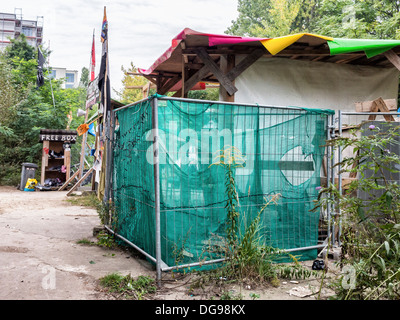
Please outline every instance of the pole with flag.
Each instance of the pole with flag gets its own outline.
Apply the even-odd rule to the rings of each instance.
[[[102,47],[102,55],[100,68],[98,82],[98,86],[101,93],[101,101],[100,112],[103,113],[103,117],[106,118],[110,109],[110,102],[111,104],[110,95],[110,84],[109,73],[108,40],[108,23],[106,13],[106,7],[104,7],[104,15],[102,25],[101,37]]]
[[[38,47],[38,59],[37,78],[37,88],[39,88],[44,85],[44,81],[45,79],[43,73],[43,69],[45,61],[46,62],[44,57],[40,49],[40,47]],[[51,77],[49,78],[52,96],[53,104],[54,110],[55,108],[55,103],[53,90],[51,81]]]
[[[103,113],[102,122],[102,138],[100,144],[103,143],[102,162],[99,187],[98,192],[98,198],[104,202],[108,209],[112,196],[111,196],[112,156],[112,139],[113,135],[112,131],[113,125],[113,116],[111,108],[111,92],[110,88],[109,65],[108,38],[108,22],[106,12],[106,7],[104,7],[104,13],[101,32],[102,52],[101,64],[98,79],[98,85],[101,96],[99,113]],[[109,223],[111,223],[111,216],[109,216]]]
[[[87,125],[86,123],[88,119],[89,111],[89,106],[91,109],[91,105],[88,105],[88,101],[87,99],[86,101],[86,106],[84,122],[85,123],[80,126],[79,126],[77,130],[79,135],[83,135],[82,140],[80,159],[80,169],[78,176],[79,180],[77,184],[77,185],[81,183],[80,182],[83,176],[85,163],[86,148],[87,138]],[[90,83],[89,82],[88,91],[90,87],[90,84],[94,79],[95,65],[95,45],[94,38],[95,32],[93,29],[93,35],[91,51],[89,69],[89,79]],[[82,132],[79,131],[81,130]],[[87,98],[88,99],[88,95]]]
[[[37,79],[37,86],[38,88],[44,85],[43,67],[45,62],[45,59],[39,47],[38,48],[38,62]]]

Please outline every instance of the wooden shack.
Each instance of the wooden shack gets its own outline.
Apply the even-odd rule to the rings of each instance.
[[[69,179],[71,167],[71,144],[75,143],[77,138],[77,134],[76,130],[63,130],[41,129],[40,132],[40,136],[39,140],[43,143],[42,154],[41,177],[41,186],[45,185],[46,179],[51,179],[63,183]]]

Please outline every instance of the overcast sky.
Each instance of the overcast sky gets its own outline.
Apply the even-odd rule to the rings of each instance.
[[[96,76],[99,69],[101,54],[100,32],[103,16],[103,9],[106,5],[109,28],[109,46],[110,78],[113,89],[120,90],[122,77],[121,66],[128,68],[131,60],[136,67],[147,69],[171,44],[171,39],[186,27],[202,32],[221,34],[231,25],[231,21],[237,17],[237,0],[115,0],[111,1],[89,0],[62,0],[17,0],[9,1],[1,0],[0,12],[13,13],[15,8],[22,8],[23,19],[36,20],[37,16],[44,16],[43,36],[44,40],[44,47],[49,47],[52,52],[50,59],[50,65],[56,67],[63,67],[79,71],[79,78],[82,67],[89,67],[93,30],[95,30],[96,60]]]

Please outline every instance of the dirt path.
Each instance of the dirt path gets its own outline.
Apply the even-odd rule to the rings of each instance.
[[[133,278],[143,274],[155,278],[154,268],[145,260],[135,257],[129,251],[121,249],[110,250],[95,246],[79,245],[76,241],[84,239],[95,240],[92,229],[100,223],[97,212],[93,209],[72,205],[66,201],[66,192],[23,192],[10,187],[0,187],[0,300],[48,299],[53,300],[76,300],[111,299],[110,295],[99,289],[98,279],[110,273],[131,274]],[[243,299],[250,299],[252,294],[261,300],[275,299],[284,300],[300,299],[315,300],[316,294],[301,298],[293,294],[300,288],[315,292],[319,286],[319,280],[305,280],[296,282],[282,281],[278,288],[240,288],[234,285],[228,290],[233,297],[242,294]],[[180,280],[174,280],[168,274],[163,277],[164,288],[158,292],[154,299],[186,300],[201,299],[209,299],[213,294],[204,289],[198,289],[188,293],[191,277],[185,277]],[[333,292],[324,289],[321,296],[325,297]],[[312,261],[305,264],[311,266]],[[214,298],[219,298],[217,292]]]
[[[77,206],[72,206],[67,202],[65,192],[24,192],[8,187],[0,187],[0,299],[50,299],[54,300],[79,299],[104,299],[108,297],[97,290],[97,280],[101,277],[114,272],[125,274],[131,273],[134,277],[140,275],[152,275],[153,271],[142,261],[133,259],[129,252],[105,249],[95,246],[80,245],[76,242],[85,238],[91,240],[93,236],[93,227],[99,224],[99,218],[95,210]]]

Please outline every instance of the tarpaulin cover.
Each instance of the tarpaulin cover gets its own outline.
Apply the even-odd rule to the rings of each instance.
[[[362,51],[364,51],[368,58],[370,58],[374,56],[385,52],[399,45],[400,45],[400,40],[390,40],[368,39],[333,39],[332,41],[328,41],[329,48],[332,55]]]
[[[257,103],[265,105],[292,105],[311,108],[323,108],[346,111],[355,111],[355,102],[375,100],[378,96],[384,99],[397,99],[398,93],[400,72],[395,68],[378,68],[370,66],[303,61],[280,58],[262,57],[235,79],[235,85],[238,90],[235,94],[235,103]],[[344,121],[347,121],[347,116],[344,116]]]
[[[387,51],[395,47],[400,45],[400,40],[360,39],[343,39],[326,36],[307,33],[301,33],[273,38],[242,37],[238,36],[203,33],[186,28],[172,39],[172,46],[161,56],[155,61],[151,67],[147,69],[139,69],[139,72],[146,74],[152,73],[157,67],[168,59],[181,41],[186,39],[187,36],[194,35],[208,37],[208,46],[227,45],[250,42],[261,42],[264,47],[274,56],[295,42],[300,41],[305,36],[323,40],[328,44],[331,55],[364,51],[369,58]]]
[[[277,204],[271,204],[262,212],[259,233],[260,243],[282,249],[306,247],[317,245],[319,212],[310,212],[317,197],[326,135],[327,117],[334,112],[329,110],[293,108],[282,108],[176,100],[158,100],[159,152],[162,260],[171,266],[219,258],[224,256],[227,222],[226,167],[212,164],[216,162],[215,156],[228,146],[234,146],[243,154],[244,166],[234,169],[236,188],[238,194],[240,235],[271,196],[280,194]],[[115,132],[113,189],[115,205],[115,227],[117,232],[155,257],[155,213],[152,120],[151,98],[136,105],[115,111],[119,124]],[[316,249],[298,252],[302,260],[316,258]]]

